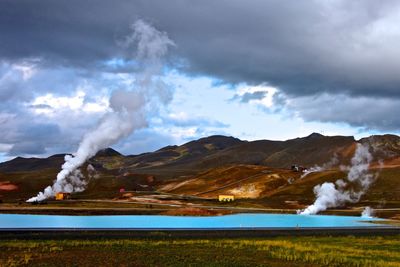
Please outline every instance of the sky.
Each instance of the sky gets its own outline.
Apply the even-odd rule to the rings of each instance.
[[[17,156],[32,157],[44,157],[57,153],[71,153],[76,150],[83,136],[97,125],[103,116],[110,112],[110,95],[117,90],[133,90],[139,66],[137,54],[138,47],[125,45],[132,33],[132,25],[139,20],[147,23],[169,38],[172,45],[162,63],[162,72],[156,75],[168,86],[168,100],[146,113],[146,125],[112,146],[124,154],[136,154],[156,150],[167,145],[177,145],[206,136],[220,134],[247,140],[267,139],[282,140],[305,136],[315,132],[327,135],[352,135],[358,138],[374,134],[400,134],[399,106],[400,102],[400,54],[397,47],[400,42],[400,1],[347,1],[335,0],[323,1],[255,0],[201,0],[129,0],[58,0],[1,0],[0,8],[0,162]]]

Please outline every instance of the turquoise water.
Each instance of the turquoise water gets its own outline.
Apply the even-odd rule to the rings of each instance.
[[[194,228],[204,228],[208,229],[215,228],[253,228],[302,227],[358,227],[377,226],[366,221],[374,220],[378,221],[382,219],[374,219],[349,216],[306,215],[278,214],[239,214],[220,216],[201,217],[181,216],[141,215],[93,216],[71,216],[49,215],[28,215],[6,214],[0,214],[0,228],[94,228],[143,228],[168,228],[166,229],[181,228],[187,229]]]

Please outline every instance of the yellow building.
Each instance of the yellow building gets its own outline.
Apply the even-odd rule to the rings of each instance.
[[[234,201],[234,196],[232,195],[219,195],[218,198],[219,201],[222,202],[230,202]]]
[[[70,194],[69,193],[65,193],[59,192],[60,193],[56,193],[55,198],[57,200],[64,200],[68,198]]]

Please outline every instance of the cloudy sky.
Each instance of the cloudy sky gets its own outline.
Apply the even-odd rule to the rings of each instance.
[[[134,154],[154,150],[166,145],[177,144],[213,134],[229,135],[248,140],[263,139],[285,140],[317,132],[327,135],[353,135],[357,138],[372,134],[391,133],[398,134],[400,130],[399,106],[400,102],[400,1],[349,1],[331,0],[327,1],[205,0],[200,1],[182,0],[130,0],[64,0],[1,0],[0,8],[0,162],[16,156],[47,156],[54,153],[73,152],[77,147],[83,135],[95,127],[102,116],[110,111],[109,100],[112,91],[131,86],[136,74],[135,47],[123,45],[132,30],[131,25],[140,18],[166,34],[174,43],[163,63],[162,79],[168,85],[172,96],[168,103],[147,115],[147,125],[113,146],[124,154]]]

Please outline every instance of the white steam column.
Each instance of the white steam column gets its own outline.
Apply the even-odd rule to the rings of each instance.
[[[53,185],[47,187],[35,197],[30,198],[27,202],[41,201],[53,196],[59,192],[80,192],[85,190],[87,183],[79,169],[87,160],[95,155],[99,150],[104,149],[112,145],[131,134],[134,130],[142,128],[147,125],[146,116],[147,112],[155,112],[159,106],[167,103],[171,98],[171,94],[169,88],[163,81],[161,77],[162,71],[162,59],[168,51],[169,47],[174,45],[165,32],[161,32],[150,25],[141,20],[137,20],[131,27],[133,33],[124,40],[123,45],[127,47],[133,45],[137,45],[137,52],[135,60],[139,63],[142,70],[135,74],[135,80],[133,84],[130,88],[120,89],[112,92],[109,102],[111,111],[104,115],[99,122],[96,128],[86,134],[81,142],[77,151],[72,155],[65,155],[65,163],[61,166],[62,170],[58,173]]]
[[[298,211],[298,214],[307,215],[312,215],[325,210],[329,208],[333,208],[346,203],[354,203],[359,201],[362,195],[364,195],[372,183],[377,177],[378,174],[374,174],[368,173],[370,162],[371,164],[373,158],[369,150],[369,146],[361,144],[358,144],[354,155],[351,161],[351,166],[349,169],[346,181],[339,179],[334,183],[326,182],[321,185],[314,186],[314,193],[316,196],[315,202],[302,211]],[[353,183],[360,188],[357,190],[352,190],[346,189],[348,183]]]

